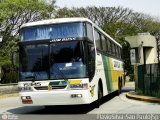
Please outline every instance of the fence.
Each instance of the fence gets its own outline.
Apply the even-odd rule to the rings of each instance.
[[[145,64],[147,65],[142,65],[138,66],[138,89],[141,90],[144,95],[150,95],[148,96],[159,97],[160,99],[160,64]]]

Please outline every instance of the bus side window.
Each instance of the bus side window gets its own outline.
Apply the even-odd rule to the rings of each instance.
[[[107,41],[108,50],[107,50],[110,55],[111,52],[111,47],[110,40],[108,38]]]
[[[116,47],[114,43],[113,44],[113,55],[116,56]]]
[[[111,44],[113,44],[111,40],[110,41],[110,54],[113,54],[113,45]]]
[[[122,50],[123,49],[119,48],[120,53],[119,56],[121,59],[122,57]]]
[[[93,41],[94,40],[93,37],[93,32],[92,25],[90,23],[86,23],[87,31],[87,36],[89,39],[89,40]]]
[[[116,44],[116,57],[118,58],[119,57],[118,50],[118,46]]]
[[[95,40],[96,46],[97,49],[102,50],[101,42],[101,38],[100,35],[96,29],[94,29]]]
[[[107,46],[106,42],[107,42],[104,36],[102,35],[101,37],[102,41],[102,45],[103,51],[107,52],[105,51],[107,51]]]
[[[121,58],[121,49],[122,48],[118,47],[118,58]]]

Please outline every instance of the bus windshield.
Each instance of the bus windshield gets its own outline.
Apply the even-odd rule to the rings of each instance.
[[[22,35],[21,39],[22,41],[25,40],[23,41],[39,40],[51,39],[64,38],[69,38],[84,37],[86,32],[85,33],[85,28],[83,23],[79,22],[74,22],[76,23],[63,23],[59,24],[45,25],[35,26],[22,28],[22,33],[21,31]]]
[[[64,76],[66,79],[71,78],[78,78],[87,77],[86,66],[84,54],[83,49],[83,42],[81,41],[71,41],[69,42],[59,42],[53,43],[49,45],[42,44],[34,45],[25,45],[20,47],[21,56],[20,57],[20,79],[23,80],[33,80],[31,79],[38,80],[59,79],[64,79]]]

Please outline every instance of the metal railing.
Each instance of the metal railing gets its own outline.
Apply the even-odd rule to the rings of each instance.
[[[141,90],[144,95],[150,95],[148,96],[159,97],[160,99],[160,64],[145,64],[147,65],[142,65],[138,66],[138,89]]]

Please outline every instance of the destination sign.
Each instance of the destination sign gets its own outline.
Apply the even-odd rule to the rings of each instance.
[[[66,41],[72,41],[77,39],[75,38],[55,38],[57,39],[53,39],[49,42],[53,42]]]

